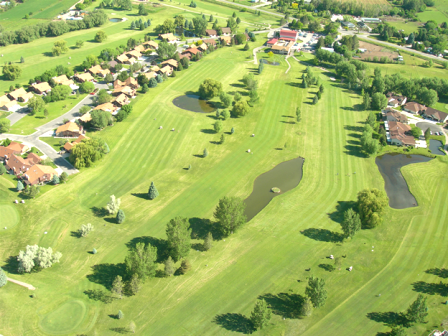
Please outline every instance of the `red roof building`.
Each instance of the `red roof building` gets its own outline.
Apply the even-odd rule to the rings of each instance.
[[[274,38],[270,40],[267,42],[267,45],[271,45],[269,46],[275,45],[278,41],[278,39],[276,38]]]
[[[285,30],[280,30],[280,39],[285,40],[295,41],[297,38],[297,31]]]

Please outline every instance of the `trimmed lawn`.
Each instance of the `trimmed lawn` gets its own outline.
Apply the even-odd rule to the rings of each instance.
[[[68,138],[64,139],[51,137],[41,137],[38,139],[48,144],[53,147],[56,151],[59,151],[64,147],[60,145],[60,141],[63,140],[67,140],[70,142],[74,141],[77,138]]]

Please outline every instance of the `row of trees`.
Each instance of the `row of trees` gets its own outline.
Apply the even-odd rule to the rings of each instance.
[[[18,262],[18,273],[28,273],[51,267],[53,263],[57,263],[63,255],[59,252],[53,252],[51,247],[48,248],[40,247],[37,245],[27,245],[26,250],[24,251],[20,251],[17,258]]]

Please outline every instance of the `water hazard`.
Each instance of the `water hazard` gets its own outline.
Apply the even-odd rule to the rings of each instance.
[[[178,97],[173,100],[173,104],[178,107],[182,109],[194,112],[203,113],[210,113],[215,111],[216,109],[213,104],[205,100],[200,99],[200,97],[196,95],[184,95]]]
[[[122,18],[112,18],[108,20],[111,22],[121,22],[122,20]]]
[[[302,177],[302,170],[304,162],[303,158],[300,157],[295,159],[288,161],[279,164],[269,171],[257,177],[254,182],[253,191],[245,201],[246,207],[245,213],[248,221],[254,217],[265,207],[266,207],[273,198],[294,188],[298,185]],[[281,192],[277,193],[272,191],[272,188],[279,188]]]
[[[375,161],[382,176],[385,182],[385,189],[389,199],[389,204],[391,208],[399,209],[403,209],[417,206],[417,202],[415,198],[410,192],[406,181],[400,172],[402,167],[410,164],[430,161],[432,158],[420,155],[408,155],[396,153],[389,153],[376,158]]]
[[[439,147],[442,147],[443,149],[443,144],[442,142],[438,140],[430,139],[429,149],[430,149],[432,154],[439,155],[446,155],[444,152],[439,149]]]

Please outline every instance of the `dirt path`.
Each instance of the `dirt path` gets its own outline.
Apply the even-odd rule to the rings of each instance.
[[[16,280],[12,279],[8,277],[7,280],[8,281],[19,285],[27,288],[30,290],[35,290],[35,287],[29,284]]]
[[[288,65],[288,68],[285,72],[285,74],[287,74],[291,68],[291,64],[289,63],[288,58],[291,56],[287,56],[286,55],[285,60]]]

